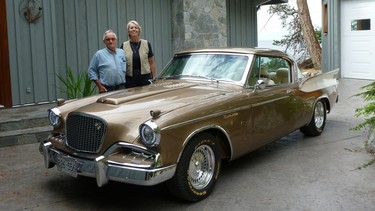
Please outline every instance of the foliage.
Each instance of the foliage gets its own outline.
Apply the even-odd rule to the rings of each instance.
[[[322,36],[322,31],[321,27],[315,27],[314,30],[317,38],[320,44],[322,43],[322,37],[321,34]]]
[[[372,159],[371,159],[362,165],[356,168],[356,170],[360,170],[368,167],[375,163],[375,158],[374,158]]]
[[[260,59],[262,60],[261,61],[262,67],[268,69],[268,70],[272,70],[277,71],[275,70],[279,68],[282,67],[288,68],[287,67],[284,59],[276,58],[278,57],[272,58],[272,57],[270,58],[264,57]]]
[[[309,58],[309,55],[306,43],[303,34],[301,25],[299,21],[299,15],[297,10],[291,6],[287,4],[279,4],[275,5],[269,6],[268,13],[272,15],[276,14],[280,19],[282,23],[282,28],[286,28],[289,34],[283,36],[282,40],[274,40],[272,45],[281,46],[285,46],[285,52],[290,52],[295,59],[298,64],[302,63]],[[321,28],[316,27],[314,30],[320,44],[321,42]]]
[[[82,71],[75,74],[70,67],[68,67],[66,73],[65,77],[61,76],[62,75],[57,74],[58,79],[66,86],[63,88],[59,88],[61,91],[67,95],[68,99],[72,99],[86,97],[95,94],[96,89],[86,72]]]
[[[357,117],[364,116],[365,118],[364,122],[363,122],[351,129],[355,130],[359,130],[365,128],[367,125],[371,128],[375,128],[375,81],[361,88],[367,91],[359,93],[353,96],[358,96],[362,97],[365,101],[369,102],[368,104],[355,110],[355,116]]]

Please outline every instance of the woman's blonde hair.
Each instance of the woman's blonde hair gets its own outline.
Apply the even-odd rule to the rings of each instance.
[[[142,32],[141,27],[137,21],[133,20],[132,20],[128,22],[127,27],[128,38],[130,39],[129,30],[130,24],[132,24],[136,25],[139,30],[139,37],[141,34],[141,30]]]

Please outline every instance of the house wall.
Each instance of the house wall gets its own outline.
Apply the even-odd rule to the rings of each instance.
[[[200,47],[237,46],[257,46],[256,6],[271,1],[265,0],[200,0],[196,1],[182,0],[5,0],[7,21],[11,85],[5,88],[11,87],[12,106],[24,105],[55,101],[58,98],[63,98],[67,96],[59,89],[65,87],[56,75],[65,75],[68,67],[74,72],[86,71],[92,56],[97,50],[105,47],[101,39],[104,31],[111,28],[118,35],[119,45],[127,39],[126,30],[126,25],[129,20],[136,20],[142,25],[142,37],[150,41],[153,47],[157,69],[159,73],[174,53],[182,49]],[[25,19],[22,9],[25,4],[36,3],[33,15],[37,14],[40,6],[41,17],[31,22]],[[6,95],[0,92],[0,104],[4,104]],[[4,89],[4,85],[0,83],[0,89]]]
[[[257,6],[260,2],[244,0],[230,0],[227,1],[228,17],[228,22],[231,24],[228,24],[228,46],[236,47],[241,46],[253,47],[258,46],[257,19]]]
[[[175,0],[172,5],[172,9],[173,23],[173,44],[175,52],[183,49],[192,48],[214,46],[227,46],[227,15],[226,0],[206,0],[202,1],[180,0]]]
[[[29,0],[7,0],[6,5],[8,28],[8,36],[10,63],[12,98],[13,105],[23,105],[46,102],[51,102],[66,95],[59,90],[65,86],[57,79],[58,74],[64,76],[68,67],[75,72],[86,71],[92,56],[97,50],[105,47],[101,37],[108,28],[114,30],[118,36],[118,45],[127,39],[126,25],[128,21],[135,19],[141,24],[143,30],[141,36],[149,41],[152,45],[155,55],[156,65],[159,72],[172,55],[171,30],[171,0],[35,0],[37,7],[41,7],[42,16],[33,22],[29,22],[24,18],[22,10],[25,2]],[[35,14],[38,12],[38,8],[34,8]]]
[[[340,18],[341,13],[340,10],[340,0],[322,0],[322,6],[326,5],[327,9],[327,33],[322,32],[322,71],[325,72],[341,67],[340,61],[341,59],[341,51],[340,44],[341,46]],[[341,70],[339,74],[341,78]]]
[[[172,4],[172,12],[173,22],[172,26],[173,30],[173,46],[174,52],[189,48],[206,47],[243,46],[252,47],[257,46],[257,11],[256,6],[267,1],[229,0],[209,0],[201,1],[179,0],[174,0]]]

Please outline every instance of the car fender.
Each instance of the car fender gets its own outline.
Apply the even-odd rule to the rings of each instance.
[[[225,137],[224,139],[226,140],[221,139],[220,141],[222,141],[222,147],[220,148],[226,147],[224,148],[229,154],[229,160],[232,160],[233,154],[233,147],[231,143],[232,143],[229,135],[224,128],[218,125],[206,125],[206,126],[198,128],[194,130],[187,136],[182,144],[182,149],[179,154],[177,160],[177,162],[179,162],[181,157],[181,155],[185,149],[186,146],[189,141],[196,135],[203,132],[208,131],[215,136],[215,137],[219,135],[217,132],[213,132],[216,131],[220,131],[220,133]]]

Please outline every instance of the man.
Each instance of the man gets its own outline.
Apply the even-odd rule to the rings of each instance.
[[[107,47],[97,51],[94,55],[91,61],[90,65],[88,69],[88,73],[90,78],[95,84],[98,88],[100,93],[122,89],[124,89],[126,80],[125,78],[126,72],[126,61],[125,52],[121,49],[117,48],[117,35],[111,30],[109,30],[104,33],[103,37],[103,41]]]

